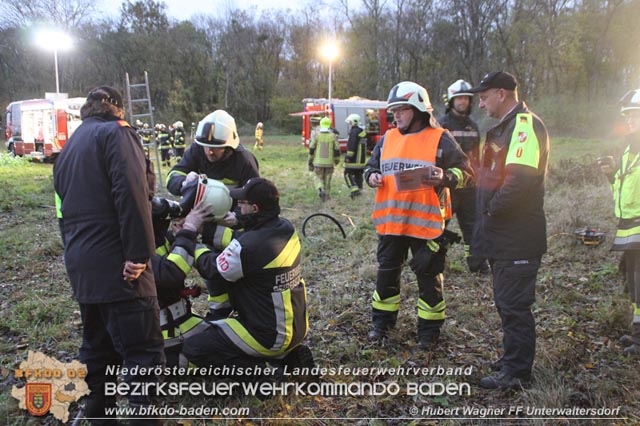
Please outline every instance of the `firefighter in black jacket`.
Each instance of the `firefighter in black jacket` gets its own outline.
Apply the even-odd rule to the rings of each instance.
[[[350,114],[345,121],[350,127],[347,145],[347,150],[344,162],[344,176],[346,184],[350,191],[350,196],[352,199],[360,195],[363,188],[363,175],[366,162],[367,144],[367,132],[360,126],[361,122],[361,117],[357,114]]]
[[[157,134],[156,133],[157,144],[160,150],[161,154],[162,165],[167,167],[171,167],[171,150],[173,147],[169,131],[167,129],[165,124],[160,124]]]
[[[122,118],[124,114],[122,98],[116,90],[107,86],[101,86],[91,91],[81,109],[82,124],[76,130],[55,163],[53,175],[57,210],[64,246],[65,263],[75,298],[79,303],[83,327],[83,336],[79,360],[87,365],[86,381],[91,391],[87,401],[85,415],[89,417],[105,417],[105,406],[115,406],[115,398],[104,395],[106,381],[116,383],[118,378],[106,375],[106,366],[122,364],[128,367],[151,367],[164,364],[163,342],[159,324],[159,313],[153,274],[150,265],[154,247],[150,198],[147,171],[143,150],[135,130]],[[129,375],[124,378],[129,382],[154,382],[156,378],[149,375],[133,376]],[[130,405],[144,405],[150,402],[148,396],[130,396]]]
[[[195,141],[186,151],[182,159],[169,173],[167,179],[167,188],[173,195],[186,195],[186,192],[192,190],[200,174],[204,174],[208,177],[222,182],[230,189],[243,186],[249,179],[259,176],[258,166],[256,158],[240,144],[235,121],[233,117],[223,110],[216,110],[201,120],[196,130]],[[231,312],[226,285],[220,280],[205,280],[207,286],[210,312],[209,319],[225,318]]]
[[[176,161],[180,162],[184,154],[186,146],[186,133],[184,129],[184,125],[182,121],[175,122],[171,131],[170,136],[171,142],[175,151]]]
[[[449,130],[469,159],[474,171],[479,167],[479,157],[480,137],[477,124],[471,119],[470,115],[472,106],[473,94],[467,91],[472,88],[470,84],[463,80],[457,80],[447,89],[447,108],[445,114],[438,120],[442,127]],[[452,211],[456,216],[465,244],[465,255],[470,272],[489,273],[489,267],[486,260],[469,254],[473,234],[475,219],[475,186],[468,187],[454,190],[451,193]]]
[[[535,289],[536,279],[542,256],[547,250],[546,221],[543,206],[549,151],[549,137],[543,122],[518,99],[516,78],[509,73],[497,71],[486,75],[477,87],[471,88],[470,93],[479,93],[480,107],[499,122],[487,132],[481,164],[477,176],[476,232],[473,240],[472,253],[488,259],[491,265],[495,304],[502,322],[504,352],[502,358],[491,365],[498,373],[481,379],[480,387],[494,389],[518,388],[529,380],[534,360],[536,343],[535,322],[531,308],[535,300]]]
[[[308,366],[313,367],[312,356],[308,348],[300,344],[308,331],[308,316],[306,302],[306,287],[300,271],[301,244],[294,227],[288,220],[279,217],[279,194],[272,182],[262,178],[253,178],[244,187],[231,190],[231,195],[238,203],[240,210],[239,218],[246,229],[235,233],[233,239],[222,252],[204,247],[197,249],[195,265],[200,274],[207,278],[222,278],[229,283],[230,301],[236,316],[212,322],[207,330],[187,339],[182,350],[190,362],[199,366],[220,365],[244,365],[254,363],[256,359],[275,360],[293,357],[306,360]]]

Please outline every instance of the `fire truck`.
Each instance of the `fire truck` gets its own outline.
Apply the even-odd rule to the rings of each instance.
[[[75,129],[81,124],[80,109],[86,98],[64,98],[62,99],[35,99],[11,102],[6,108],[6,124],[5,133],[7,150],[14,155],[29,156],[38,161],[53,160],[61,150]]]
[[[369,150],[374,146],[392,125],[394,117],[386,111],[386,101],[364,99],[359,97],[352,97],[348,99],[332,99],[330,103],[326,98],[303,98],[303,111],[291,115],[302,116],[302,144],[307,148],[322,117],[329,116],[332,120],[332,126],[338,133],[341,150],[345,152],[349,131],[349,126],[345,121],[350,114],[358,114],[362,120],[361,124],[367,133]]]

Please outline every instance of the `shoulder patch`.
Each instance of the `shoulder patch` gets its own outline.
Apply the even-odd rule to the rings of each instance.
[[[131,127],[129,123],[127,121],[123,120],[117,120],[118,125],[121,127]]]

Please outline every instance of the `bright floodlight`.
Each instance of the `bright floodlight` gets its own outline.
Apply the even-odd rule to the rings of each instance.
[[[57,30],[41,30],[36,35],[36,43],[41,47],[48,49],[53,50],[54,54],[55,75],[56,83],[56,94],[60,93],[59,87],[58,64],[58,50],[69,50],[72,46],[72,38],[67,34]]]
[[[337,44],[333,42],[326,42],[322,47],[320,52],[323,57],[327,60],[331,62],[332,62],[336,59],[339,54],[339,50]]]

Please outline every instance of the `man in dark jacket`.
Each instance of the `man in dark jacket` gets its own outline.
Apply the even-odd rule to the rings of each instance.
[[[480,136],[477,125],[470,117],[472,106],[473,94],[468,92],[472,85],[461,79],[450,85],[447,91],[447,108],[444,116],[439,119],[439,123],[445,128],[449,130],[469,159],[474,170],[478,170],[479,162],[479,157]],[[475,219],[475,185],[451,191],[452,210],[456,217],[463,236],[465,247],[465,255],[470,272],[490,273],[486,259],[479,258],[470,254],[470,247],[473,235]]]
[[[86,380],[91,392],[87,401],[85,415],[92,418],[105,417],[105,406],[115,406],[115,398],[105,398],[105,382],[117,382],[117,378],[105,375],[107,366],[121,364],[127,367],[151,367],[164,364],[163,341],[159,324],[159,311],[150,259],[154,251],[150,198],[146,164],[143,149],[135,130],[123,119],[124,114],[122,98],[116,90],[107,86],[101,86],[91,91],[81,109],[82,123],[67,143],[54,166],[54,182],[57,212],[63,239],[65,263],[75,298],[79,302],[83,328],[83,337],[79,359],[88,366]],[[133,376],[125,376],[126,381],[145,382],[155,381],[155,377],[149,375]],[[129,398],[132,406],[149,404],[149,399],[145,395]]]
[[[167,178],[167,189],[174,195],[186,195],[188,191],[193,191],[199,175],[204,173],[208,177],[222,182],[230,189],[241,187],[250,179],[259,176],[258,165],[255,156],[241,145],[234,118],[224,110],[216,110],[202,119],[198,125],[195,136],[195,142],[185,152],[179,163],[173,167]],[[217,319],[226,317],[231,312],[226,285],[220,280],[205,280],[207,287],[210,312],[208,319]],[[205,228],[206,235],[212,228]]]
[[[509,73],[497,71],[486,75],[477,87],[472,88],[469,92],[479,93],[480,107],[499,122],[487,132],[481,165],[477,175],[477,213],[476,232],[473,239],[472,254],[489,259],[492,271],[495,303],[502,322],[504,352],[502,358],[491,366],[499,373],[483,378],[480,382],[481,387],[492,389],[518,388],[530,378],[535,352],[536,339],[534,318],[531,309],[535,299],[535,283],[542,256],[546,251],[546,222],[543,206],[543,201],[549,152],[549,137],[542,121],[518,100],[516,79]]]

